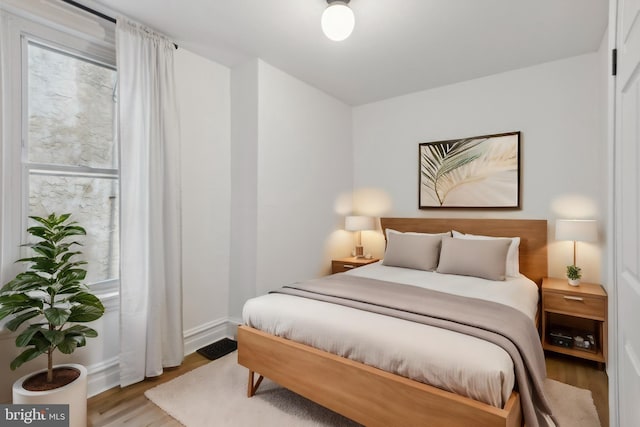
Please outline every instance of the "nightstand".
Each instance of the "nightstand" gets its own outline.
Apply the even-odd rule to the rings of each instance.
[[[332,260],[332,274],[343,272],[379,261],[379,259],[375,258],[368,259],[364,258],[349,257],[347,258],[336,259]]]
[[[566,279],[544,278],[542,285],[542,343],[544,349],[598,362],[602,368],[607,360],[607,294],[600,284],[582,283],[575,287],[568,284]]]

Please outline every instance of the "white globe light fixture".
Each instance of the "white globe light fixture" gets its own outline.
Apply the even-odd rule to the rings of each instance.
[[[321,23],[322,29],[325,35],[330,39],[334,41],[342,41],[349,37],[354,28],[355,22],[355,18],[353,12],[349,7],[348,4],[350,0],[327,0],[328,6],[322,14]]]

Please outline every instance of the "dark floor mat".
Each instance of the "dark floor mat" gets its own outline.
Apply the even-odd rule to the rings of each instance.
[[[214,360],[226,355],[236,350],[237,348],[237,341],[227,338],[218,341],[197,350],[197,352],[210,360]]]

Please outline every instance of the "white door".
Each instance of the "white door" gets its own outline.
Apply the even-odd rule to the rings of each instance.
[[[618,402],[610,402],[610,409],[618,412],[619,426],[624,427],[640,427],[640,205],[640,22],[640,0],[618,0],[616,45],[618,53],[615,102],[616,107],[615,166],[615,248],[616,258],[614,263],[616,284],[615,289],[618,308],[617,317],[618,332],[616,365],[618,366]]]

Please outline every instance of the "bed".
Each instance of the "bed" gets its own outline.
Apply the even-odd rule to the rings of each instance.
[[[316,402],[365,425],[443,425],[514,426],[523,424],[520,396],[507,381],[506,392],[501,389],[499,405],[482,397],[468,397],[453,391],[447,391],[440,383],[438,388],[410,378],[405,373],[401,375],[373,367],[369,364],[336,355],[340,351],[325,351],[313,346],[280,337],[277,331],[266,331],[244,325],[238,329],[238,362],[249,369],[248,396],[254,394],[264,376]],[[547,271],[546,241],[547,229],[545,220],[433,219],[401,218],[381,218],[382,229],[391,229],[403,232],[437,233],[455,230],[466,233],[494,236],[520,236],[519,271],[539,286]],[[532,324],[536,316],[535,307],[529,310]],[[255,383],[255,373],[261,375]],[[363,266],[360,273],[367,275]]]

